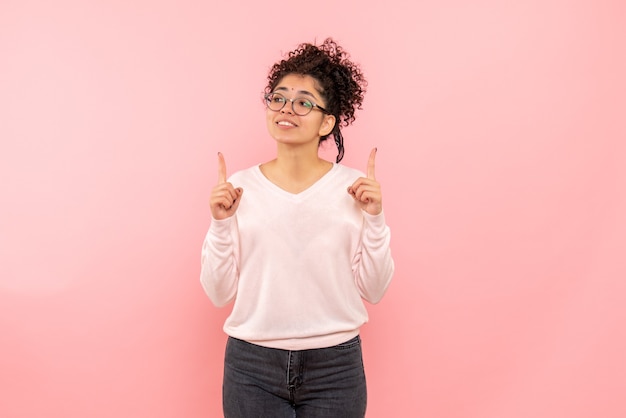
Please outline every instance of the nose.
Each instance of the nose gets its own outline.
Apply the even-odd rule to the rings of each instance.
[[[286,99],[286,100],[285,104],[281,110],[281,113],[284,113],[295,114],[293,107],[294,105],[293,99]]]

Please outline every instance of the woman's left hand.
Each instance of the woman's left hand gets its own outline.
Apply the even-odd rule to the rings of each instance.
[[[362,177],[358,179],[348,188],[348,192],[358,204],[360,208],[371,215],[379,215],[382,211],[382,194],[380,185],[375,178],[375,159],[377,148],[373,148],[368,159],[367,170],[367,177]]]

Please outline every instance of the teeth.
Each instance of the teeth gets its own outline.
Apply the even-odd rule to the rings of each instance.
[[[278,125],[289,126],[295,126],[295,125],[287,121],[280,121],[279,120]]]

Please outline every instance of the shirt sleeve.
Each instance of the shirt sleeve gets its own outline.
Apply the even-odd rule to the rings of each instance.
[[[215,306],[220,307],[230,302],[236,296],[239,273],[239,248],[236,216],[221,220],[212,219],[209,229],[203,243],[201,257],[201,270],[200,281],[207,295]]]
[[[388,287],[394,272],[394,263],[391,255],[390,244],[390,230],[385,222],[384,213],[377,215],[371,215],[363,211],[364,221],[361,240],[353,260],[353,270],[357,287],[358,287],[361,297],[371,303],[376,304],[381,300]]]

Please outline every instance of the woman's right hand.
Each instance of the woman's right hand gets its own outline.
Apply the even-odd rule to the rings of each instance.
[[[223,155],[218,152],[218,183],[212,190],[210,198],[210,208],[213,218],[217,220],[222,220],[231,217],[236,211],[239,205],[243,192],[243,188],[234,188],[232,184],[226,181],[227,177],[226,165]]]

